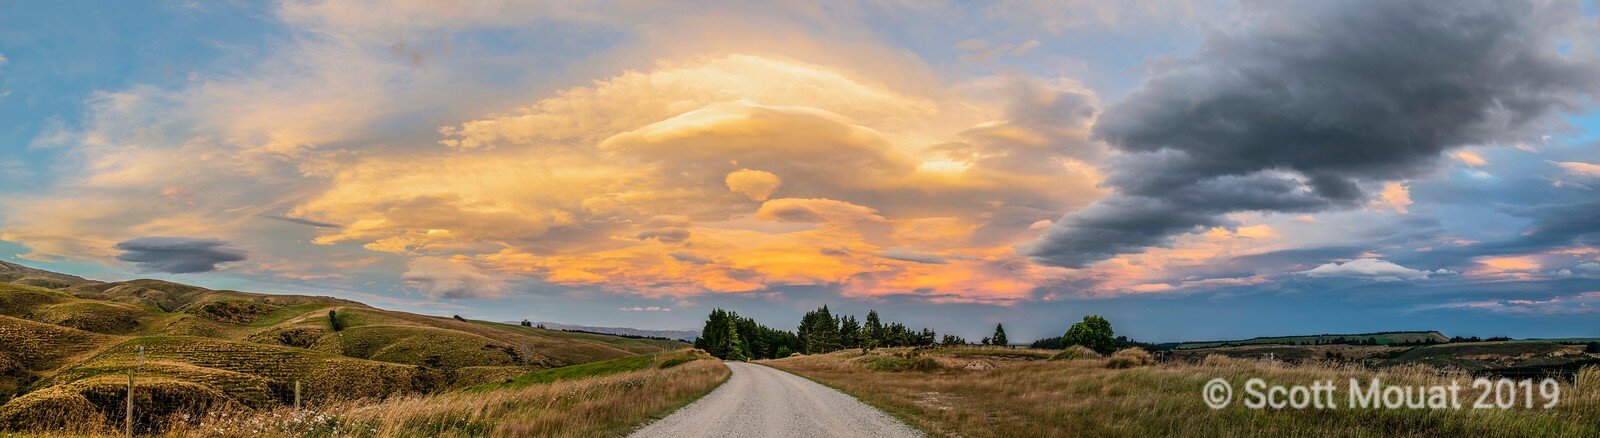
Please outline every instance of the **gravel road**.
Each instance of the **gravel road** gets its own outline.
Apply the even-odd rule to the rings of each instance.
[[[635,432],[632,437],[921,437],[921,433],[882,412],[840,392],[786,372],[764,366],[739,362],[726,362],[732,373],[730,379],[710,394],[670,415]]]

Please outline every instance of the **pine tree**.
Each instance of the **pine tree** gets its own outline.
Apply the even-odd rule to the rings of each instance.
[[[859,348],[862,344],[862,335],[860,325],[853,316],[845,316],[840,319],[839,339],[841,343],[840,347],[845,349],[854,348]]]
[[[839,349],[841,344],[840,337],[840,323],[838,319],[832,316],[827,306],[825,305],[815,311],[809,312],[804,316],[798,330],[801,343],[807,354],[817,354],[831,352]]]
[[[992,345],[1001,346],[1009,346],[1005,331],[1002,324],[997,324],[995,331],[991,338]]]
[[[737,329],[735,318],[725,318],[725,333],[724,339],[719,342],[723,347],[726,352],[725,360],[742,361],[748,360],[749,356],[746,352]]]
[[[863,347],[869,349],[884,345],[884,329],[879,316],[875,310],[869,310],[863,329],[864,333],[864,343]]]
[[[695,347],[705,351],[712,356],[725,359],[728,353],[726,349],[726,340],[732,333],[728,312],[720,308],[716,308],[710,313],[698,339],[695,343]]]

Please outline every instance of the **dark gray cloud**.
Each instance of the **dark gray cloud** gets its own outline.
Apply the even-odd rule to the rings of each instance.
[[[1074,267],[1168,243],[1174,235],[1227,224],[1226,213],[1245,211],[1302,212],[1358,205],[1366,196],[1363,187],[1418,175],[1433,166],[1445,150],[1466,145],[1511,143],[1528,139],[1559,122],[1551,115],[1580,108],[1600,87],[1593,24],[1584,22],[1576,2],[1473,1],[1461,2],[1365,0],[1346,2],[1289,1],[1244,3],[1252,22],[1240,31],[1214,33],[1196,55],[1155,61],[1150,78],[1126,99],[1108,107],[1095,124],[1095,136],[1122,153],[1108,161],[1106,184],[1116,191],[1096,204],[1061,218],[1044,237],[1022,249],[1043,264]]]
[[[148,271],[170,273],[193,273],[215,271],[218,264],[246,260],[246,252],[230,247],[228,243],[223,240],[180,237],[164,237],[158,236],[137,238],[121,242],[115,245],[115,249],[124,251],[115,258],[124,261],[131,262]]]

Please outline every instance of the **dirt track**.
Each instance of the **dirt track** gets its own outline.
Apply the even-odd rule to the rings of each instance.
[[[732,374],[729,380],[706,397],[670,415],[635,432],[632,437],[918,437],[923,435],[882,412],[840,392],[786,372],[764,366],[738,362],[727,362]]]

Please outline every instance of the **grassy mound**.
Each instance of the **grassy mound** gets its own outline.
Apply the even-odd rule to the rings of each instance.
[[[912,350],[889,355],[875,354],[863,356],[857,360],[862,366],[870,370],[885,372],[924,372],[940,370],[944,367],[934,358],[924,356]]]
[[[220,322],[235,324],[244,324],[249,323],[272,311],[278,307],[251,300],[241,299],[223,299],[198,303],[184,307],[184,312]]]
[[[1088,348],[1081,345],[1072,345],[1051,357],[1050,360],[1065,360],[1088,359],[1101,358],[1100,354]]]
[[[98,333],[111,334],[126,334],[136,332],[140,327],[142,322],[149,314],[141,309],[127,304],[85,300],[74,300],[67,302],[46,306],[34,311],[30,319],[42,322]]]
[[[380,397],[436,390],[443,382],[438,373],[413,366],[353,359],[313,351],[244,342],[180,336],[154,336],[136,339],[108,350],[83,364],[66,370],[50,378],[48,384],[61,385],[108,376],[125,375],[128,369],[136,364],[136,347],[145,346],[147,361],[145,375],[204,384],[247,406],[260,407],[292,400],[292,385],[295,380],[302,382],[303,400],[314,401]]]
[[[1113,353],[1105,365],[1109,368],[1117,369],[1132,368],[1156,364],[1155,358],[1149,352],[1137,347],[1133,347],[1120,350]]]
[[[440,328],[417,326],[390,326],[370,325],[345,329],[322,339],[313,347],[320,350],[335,352],[351,357],[398,363],[450,369],[468,366],[507,366],[540,363],[536,360],[530,362],[519,353],[519,348],[511,344],[475,334]]]
[[[0,408],[0,423],[12,430],[51,431],[71,430],[78,433],[104,432],[108,429],[119,430],[124,427],[125,411],[128,396],[126,382],[112,375],[103,378],[81,381],[31,393]],[[160,433],[163,426],[171,423],[173,418],[197,418],[213,410],[234,406],[234,402],[219,391],[205,385],[165,378],[142,378],[135,381],[133,394],[134,412],[134,430],[139,433]]]

